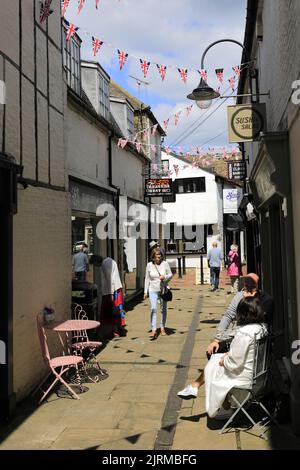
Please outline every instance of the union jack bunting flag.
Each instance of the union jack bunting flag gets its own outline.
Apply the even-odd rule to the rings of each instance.
[[[223,84],[223,75],[224,69],[222,68],[218,69],[215,69],[216,74],[218,79],[220,82],[221,83]]]
[[[70,0],[62,0],[61,5],[61,14],[63,18],[69,5]]]
[[[94,37],[93,35],[92,38],[92,42],[93,54],[95,57],[100,48],[103,43],[103,41],[99,40],[100,39]]]
[[[232,67],[232,68],[235,74],[238,78],[240,78],[241,70],[239,66],[236,66]]]
[[[96,9],[98,9],[100,2],[100,0],[96,0]]]
[[[52,1],[53,0],[45,0],[44,2],[40,1],[40,23],[42,23],[45,21],[46,21],[50,14],[54,13],[53,12],[50,8]]]
[[[148,129],[144,129],[143,132],[144,137],[147,138],[148,136]]]
[[[78,15],[81,11],[84,5],[84,1],[86,0],[78,0],[78,8],[77,13]]]
[[[175,113],[174,117],[174,121],[175,127],[178,123],[181,112],[180,110],[178,113]]]
[[[141,143],[140,142],[136,142],[135,144],[136,148],[136,149],[140,154],[141,147]]]
[[[167,130],[169,121],[169,117],[168,119],[163,121],[163,123],[165,131]]]
[[[145,79],[147,75],[147,74],[150,64],[150,62],[149,61],[140,59],[141,68],[143,72],[144,76]]]
[[[167,154],[168,156],[171,152],[171,148],[170,147],[166,147],[165,150],[165,151]]]
[[[187,75],[188,71],[187,69],[183,69],[182,67],[182,69],[178,68],[178,70],[182,79],[185,84],[187,80]]]
[[[230,86],[233,92],[235,88],[235,78],[234,76],[229,79]]]
[[[167,67],[163,65],[156,64],[160,75],[162,79],[163,82],[164,80],[166,75],[166,71]]]
[[[202,79],[206,82],[207,82],[207,71],[203,69],[199,70],[200,75]]]
[[[128,139],[125,139],[119,138],[118,143],[118,147],[121,147],[123,150],[126,145],[128,141]]]
[[[156,152],[156,145],[152,144],[151,145],[151,149],[155,154]]]
[[[155,124],[152,129],[152,134],[153,136],[156,135],[158,124]]]
[[[186,116],[188,117],[190,114],[192,110],[193,106],[194,105],[189,105],[191,106],[186,107]]]
[[[120,51],[118,48],[118,53],[120,68],[120,70],[122,70],[125,63],[127,59],[128,55],[128,53],[123,52],[125,51]]]
[[[67,42],[68,42],[79,28],[80,27],[76,27],[74,24],[70,23],[66,20],[64,20],[64,23],[67,29],[66,43]]]
[[[173,166],[176,176],[178,176],[179,170],[179,165],[177,164],[173,164]]]

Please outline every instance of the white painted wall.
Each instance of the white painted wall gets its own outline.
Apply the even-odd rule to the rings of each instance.
[[[172,179],[205,177],[206,185],[206,192],[200,193],[196,193],[176,194],[176,203],[164,203],[163,207],[167,212],[166,218],[169,223],[173,222],[179,225],[198,225],[215,224],[219,222],[218,213],[218,204],[217,185],[214,175],[204,170],[192,167],[192,165],[185,162],[178,158],[172,156],[168,156],[165,152],[162,152],[162,160],[169,160],[169,167],[173,172]],[[178,177],[175,176],[174,168],[173,165],[179,165],[179,170]]]
[[[121,195],[125,195],[132,198],[137,199],[142,201],[144,192],[142,172],[143,172],[143,160],[141,159],[127,146],[124,149],[118,148],[116,140],[112,145],[112,176],[113,184],[120,187]]]
[[[70,175],[104,187],[108,187],[109,166],[108,161],[108,135],[101,130],[102,129],[84,116],[77,107],[70,103],[70,99],[68,99],[68,105],[66,110],[65,129],[65,133],[67,157],[67,162]]]

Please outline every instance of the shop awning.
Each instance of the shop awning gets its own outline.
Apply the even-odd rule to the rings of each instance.
[[[225,227],[226,230],[229,231],[240,231],[245,229],[245,228],[242,217],[240,215],[236,214],[228,214],[226,218]]]

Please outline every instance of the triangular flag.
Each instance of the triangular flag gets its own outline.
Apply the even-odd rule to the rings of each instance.
[[[186,107],[186,116],[188,117],[190,114],[192,110],[193,106],[194,105],[190,105]]]
[[[238,78],[238,79],[240,78],[241,70],[239,66],[236,66],[232,67],[232,68],[235,73],[235,74]]]
[[[62,0],[62,5],[61,14],[63,18],[69,5],[70,0]]]
[[[207,82],[207,71],[203,69],[199,70],[200,75],[202,79],[206,82]]]
[[[152,144],[151,145],[151,150],[156,153],[156,145]]]
[[[147,75],[147,74],[150,64],[150,62],[149,61],[140,59],[141,68],[143,72],[144,76],[145,79]]]
[[[100,39],[94,37],[93,35],[92,38],[92,42],[93,54],[95,57],[100,48],[103,43],[103,41],[99,40]]]
[[[173,167],[175,171],[176,176],[178,176],[179,170],[179,165],[177,164],[173,164]]]
[[[178,69],[178,70],[182,79],[185,84],[187,80],[187,73],[188,73],[187,69],[179,68]]]
[[[140,154],[141,147],[141,143],[139,142],[135,142],[136,149]]]
[[[86,0],[78,0],[78,8],[77,13],[78,15],[81,11],[84,5],[84,1]]]
[[[164,80],[166,75],[166,71],[167,67],[163,65],[156,64],[160,75],[162,79],[163,82]]]
[[[175,127],[178,123],[181,112],[180,110],[177,114],[176,112],[174,116],[175,117],[174,121]]]
[[[171,148],[170,147],[166,147],[165,150],[168,156],[171,152]]]
[[[220,69],[215,69],[216,74],[218,79],[220,82],[221,83],[223,83],[223,75],[224,69],[222,68],[218,68]]]
[[[233,92],[235,88],[235,78],[234,76],[229,79],[230,86]]]
[[[50,14],[54,13],[53,12],[50,8],[52,1],[53,0],[45,0],[42,2],[43,1],[38,2],[40,3],[40,23],[42,23],[45,21],[46,21]]]
[[[169,117],[168,119],[163,121],[163,123],[165,131],[167,130],[169,121]]]
[[[96,0],[96,6],[95,4],[96,8],[97,9],[98,9],[100,2],[100,0]]]
[[[120,51],[118,48],[118,53],[120,68],[120,70],[122,70],[128,56],[128,53],[123,52],[125,51]]]
[[[68,42],[76,32],[79,28],[77,27],[72,23],[70,23],[66,20],[64,20],[65,26],[67,27],[67,31],[66,42]]]

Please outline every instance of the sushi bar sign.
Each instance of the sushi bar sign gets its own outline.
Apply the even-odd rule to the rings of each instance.
[[[266,108],[264,103],[260,103],[258,104],[250,104],[244,105],[228,106],[228,116],[229,138],[229,142],[233,143],[238,142],[245,142],[258,140],[260,133],[266,131]]]

